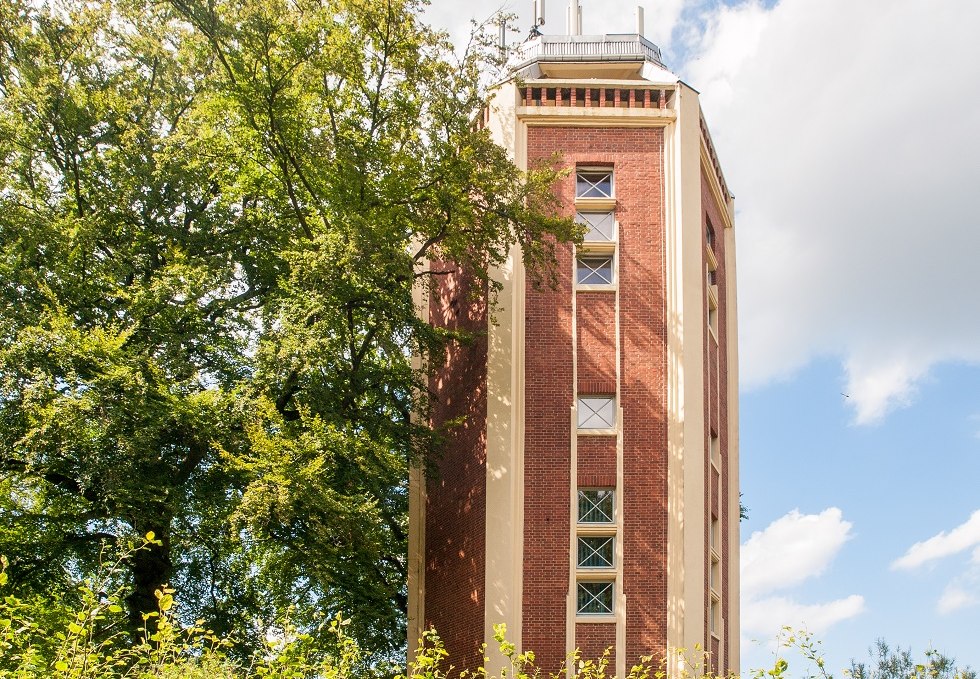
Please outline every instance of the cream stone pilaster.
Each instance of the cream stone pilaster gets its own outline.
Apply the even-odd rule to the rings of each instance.
[[[728,587],[725,594],[728,598],[729,612],[725,627],[729,634],[729,652],[726,661],[728,670],[740,674],[739,632],[740,628],[740,536],[739,458],[739,424],[737,326],[735,234],[733,228],[725,228],[724,233],[725,242],[726,300],[727,364],[727,406],[728,428],[727,470],[729,481],[728,508],[726,514],[729,521],[729,548],[725,565],[728,570]],[[729,217],[734,217],[734,208],[730,200],[726,206]]]
[[[675,99],[677,122],[666,129],[665,142],[666,310],[667,321],[668,499],[667,593],[668,651],[673,660],[668,668],[669,676],[678,676],[680,668],[674,651],[679,648],[693,649],[695,644],[704,644],[704,589],[706,585],[704,555],[705,522],[703,509],[705,494],[704,461],[703,357],[704,327],[700,147],[700,112],[697,92],[681,83]]]
[[[425,565],[426,479],[423,467],[412,465],[409,470],[409,524],[408,547],[408,586],[407,645],[409,663],[414,657],[425,622]],[[413,302],[420,317],[424,322],[429,323],[429,294],[423,285],[416,285],[413,291]],[[411,368],[418,370],[423,367],[422,359],[414,355]]]
[[[497,308],[488,324],[486,514],[484,636],[487,647],[488,671],[498,677],[500,669],[509,665],[494,639],[494,624],[506,624],[508,640],[521,649],[522,623],[524,500],[523,456],[524,450],[524,337],[525,273],[520,248],[513,246],[505,264],[490,275],[501,284]],[[503,84],[492,101],[489,129],[496,142],[509,151],[511,158],[519,168],[526,168],[526,127],[516,116],[518,89],[511,83]]]

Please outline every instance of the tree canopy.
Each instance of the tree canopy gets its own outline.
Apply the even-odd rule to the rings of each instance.
[[[440,433],[427,427],[427,375],[412,365],[412,355],[437,360],[452,334],[425,325],[413,305],[413,290],[437,278],[428,261],[453,261],[494,293],[487,273],[518,243],[530,270],[547,277],[554,242],[575,238],[577,227],[557,214],[550,187],[559,174],[551,167],[521,173],[473,118],[487,99],[483,83],[494,52],[481,44],[457,59],[445,37],[420,23],[421,0],[168,0],[13,0],[0,4],[0,542],[14,591],[73,597],[78,579],[95,568],[104,542],[119,545],[152,531],[155,543],[131,553],[125,569],[130,623],[137,630],[164,582],[175,586],[189,618],[204,618],[212,628],[261,636],[261,623],[292,606],[297,624],[310,623],[317,612],[354,614],[354,635],[371,649],[397,646],[405,607],[407,469],[437,452]]]

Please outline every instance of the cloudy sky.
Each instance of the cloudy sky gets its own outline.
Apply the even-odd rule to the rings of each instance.
[[[880,636],[921,653],[930,643],[980,668],[980,303],[976,301],[980,224],[976,211],[980,180],[980,3],[975,0],[791,0],[773,1],[646,0],[646,35],[663,48],[665,62],[698,91],[737,205],[743,488],[751,519],[743,524],[743,670],[772,658],[766,643],[783,624],[805,625],[820,636],[834,674]],[[483,19],[502,7],[519,14],[522,30],[529,27],[531,0],[432,0],[428,19],[461,39],[471,17]],[[636,1],[582,0],[585,33],[633,32]],[[564,1],[549,0],[546,33],[564,33]]]

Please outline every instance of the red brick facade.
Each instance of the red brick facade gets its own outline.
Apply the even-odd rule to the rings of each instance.
[[[437,426],[464,415],[463,423],[448,430],[445,452],[428,481],[426,514],[425,589],[425,627],[435,626],[454,662],[458,667],[477,667],[482,661],[481,647],[484,641],[486,488],[487,345],[486,340],[487,315],[485,304],[473,302],[469,295],[469,288],[457,273],[441,277],[438,288],[432,296],[429,308],[431,322],[442,327],[466,330],[476,334],[472,344],[451,344],[443,365],[432,378],[433,421]]]
[[[623,545],[625,557],[622,586],[627,599],[626,641],[627,665],[644,655],[666,650],[666,542],[667,538],[666,437],[666,349],[663,204],[663,130],[544,127],[528,129],[528,157],[531,164],[558,151],[569,166],[609,167],[614,171],[619,267],[620,339],[622,347],[621,403],[623,408],[624,487],[618,490],[625,497]],[[534,649],[542,667],[550,671],[560,665],[566,654],[564,635],[555,632],[565,628],[569,573],[554,566],[569,559],[569,410],[575,399],[572,383],[571,319],[573,259],[567,248],[559,254],[566,263],[557,291],[528,289],[526,300],[526,334],[525,513],[524,648]],[[583,393],[615,393],[615,292],[589,291],[577,294],[579,386]],[[615,480],[615,437],[580,437],[579,473],[589,482]],[[576,624],[578,645],[615,644],[615,623]],[[557,187],[558,196],[571,213],[574,200],[574,173]]]
[[[537,666],[547,673],[557,672],[567,660],[570,631],[585,657],[596,658],[609,648],[610,675],[648,655],[661,659],[668,649],[668,599],[668,528],[683,534],[670,562],[684,567],[673,573],[670,597],[683,593],[686,610],[698,612],[700,571],[687,566],[698,561],[699,523],[704,520],[704,645],[715,658],[730,658],[739,637],[726,626],[732,615],[728,564],[731,551],[737,549],[737,526],[729,515],[737,490],[729,476],[729,370],[728,303],[735,290],[726,289],[725,221],[711,189],[714,178],[701,173],[701,229],[713,225],[717,292],[717,332],[709,332],[707,285],[701,309],[677,308],[688,328],[704,326],[703,369],[688,370],[677,389],[693,395],[703,378],[704,451],[700,459],[700,412],[688,419],[674,411],[670,440],[683,451],[668,458],[668,341],[675,347],[686,329],[675,326],[668,340],[667,262],[681,256],[687,286],[700,261],[707,268],[707,256],[690,250],[697,210],[671,214],[676,232],[668,254],[665,194],[677,198],[677,158],[671,154],[672,181],[665,182],[665,127],[584,127],[548,119],[547,124],[527,126],[527,165],[559,156],[572,172],[554,187],[567,216],[575,213],[576,168],[612,170],[617,232],[615,244],[616,284],[577,289],[574,247],[559,244],[557,286],[536,288],[528,279],[515,286],[524,299],[508,299],[515,312],[514,343],[523,335],[523,364],[519,364],[520,343],[500,364],[510,377],[495,381],[488,408],[487,330],[493,335],[485,304],[475,304],[459,274],[442,277],[429,305],[431,323],[472,331],[477,339],[468,345],[454,345],[432,380],[435,425],[457,418],[463,423],[449,431],[445,455],[428,481],[425,513],[424,624],[436,626],[457,669],[479,667],[488,611],[504,610],[521,625],[520,649],[534,651]],[[615,523],[577,525],[570,501],[576,488],[613,488],[622,506]],[[576,433],[573,411],[578,396],[615,396],[622,416],[616,428]],[[615,579],[614,614],[575,615],[576,576],[593,585]],[[584,563],[575,574],[576,534],[614,538],[622,563]],[[720,521],[720,580],[711,585],[712,516]],[[686,640],[698,636],[699,617],[683,619],[683,611],[670,622],[674,641],[681,630]],[[495,517],[487,514],[489,506],[505,507],[523,515],[495,534]],[[485,555],[488,543],[519,545],[499,568]],[[712,637],[712,586],[719,596],[724,634]],[[504,481],[487,483],[488,413],[491,468],[507,467]],[[668,488],[668,464],[688,482],[681,492]],[[720,465],[717,471],[711,461],[711,436],[717,436]],[[688,344],[673,357],[698,357],[698,344]],[[498,587],[499,608],[485,599],[502,580],[514,590]],[[685,305],[697,307],[696,288],[685,287]],[[668,496],[681,503],[672,520],[668,510]],[[506,437],[523,431],[523,450]],[[719,671],[739,671],[727,662]]]

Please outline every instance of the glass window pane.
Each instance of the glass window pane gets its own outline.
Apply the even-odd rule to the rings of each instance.
[[[612,197],[612,173],[600,171],[579,171],[576,176],[576,197],[583,198],[608,198]]]
[[[576,213],[576,220],[577,222],[586,226],[587,230],[585,237],[585,241],[613,241],[615,237],[615,220],[612,212],[605,212],[601,213]]]
[[[614,494],[612,490],[578,490],[578,523],[613,523]]]
[[[616,427],[616,409],[614,397],[579,397],[578,402],[578,429],[611,429]]]
[[[583,568],[613,568],[614,538],[610,536],[604,536],[594,537],[578,537],[578,567]]]
[[[592,255],[579,257],[577,261],[577,283],[582,284],[607,285],[613,283],[613,259],[611,255],[599,256]]]
[[[577,613],[585,615],[594,615],[611,614],[613,610],[613,582],[579,582],[577,593]]]

